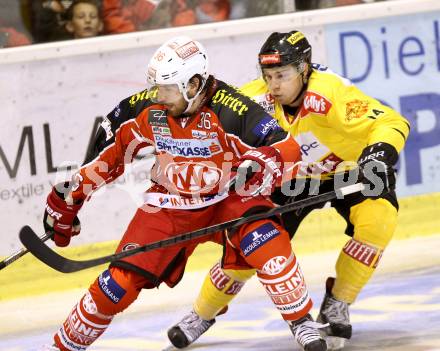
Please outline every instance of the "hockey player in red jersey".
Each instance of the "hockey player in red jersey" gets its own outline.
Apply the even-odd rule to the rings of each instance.
[[[153,152],[157,161],[152,173],[153,185],[145,192],[145,204],[137,210],[117,248],[117,252],[260,211],[266,210],[275,206],[264,194],[269,194],[276,182],[280,181],[283,165],[296,162],[300,157],[299,147],[289,134],[283,131],[261,107],[234,88],[208,75],[208,58],[205,50],[201,44],[186,37],[178,37],[168,41],[155,52],[148,66],[148,90],[124,100],[106,117],[96,138],[96,154],[77,172],[70,183],[54,187],[47,200],[44,222],[46,232],[54,232],[54,242],[59,246],[68,246],[73,235],[79,234],[80,227],[77,215],[86,200],[91,198],[95,190],[123,174],[125,165],[130,163],[140,150]],[[276,217],[245,224],[233,232],[222,233],[174,246],[132,256],[112,263],[95,281],[71,312],[54,337],[54,344],[51,348],[57,350],[85,350],[106,330],[115,315],[128,307],[137,297],[141,290],[158,287],[162,282],[173,288],[182,278],[187,260],[199,243],[209,240],[225,245],[221,269],[245,270],[256,269],[260,281],[289,326],[299,344],[307,351],[326,351],[326,344],[319,334],[318,324],[312,321],[309,314],[312,304],[299,265],[291,248],[289,236]],[[222,286],[232,295],[237,294],[242,285],[239,279],[221,279]],[[253,164],[253,172],[241,183],[242,170]],[[228,186],[230,179],[238,179],[235,191],[231,191]],[[276,289],[284,283],[282,293]]]
[[[332,72],[327,67],[311,63],[312,48],[305,36],[299,30],[286,33],[273,32],[262,46],[258,58],[263,76],[246,84],[240,90],[251,97],[269,112],[284,130],[288,131],[301,147],[302,160],[307,166],[304,171],[298,173],[297,178],[303,177],[305,191],[291,196],[277,189],[272,196],[273,201],[281,205],[288,201],[299,200],[313,194],[330,191],[336,187],[338,177],[346,176],[345,168],[339,166],[345,162],[358,165],[359,181],[370,187],[372,175],[378,181],[374,191],[353,194],[341,199],[332,200],[332,205],[347,224],[346,234],[350,237],[342,248],[336,263],[336,277],[327,279],[325,294],[317,320],[330,325],[321,330],[327,335],[327,345],[329,349],[341,349],[352,334],[352,327],[349,316],[349,305],[353,303],[376,269],[384,251],[392,237],[397,223],[398,204],[395,192],[395,173],[393,168],[398,159],[398,154],[404,147],[410,128],[408,121],[397,112],[362,92],[348,80]],[[214,266],[206,278],[190,314],[195,314],[214,325],[216,313],[223,310],[233,298],[211,284],[212,271],[218,274],[219,267]],[[185,318],[171,327],[168,334],[172,343],[189,345],[207,329],[198,328],[199,332],[195,331],[197,324],[187,324]],[[320,208],[325,204],[318,204],[298,211],[282,214],[283,223],[291,236],[295,235],[301,222],[314,208]],[[240,274],[244,283],[251,275],[242,270]],[[236,276],[236,272],[230,270],[223,273],[228,276]]]

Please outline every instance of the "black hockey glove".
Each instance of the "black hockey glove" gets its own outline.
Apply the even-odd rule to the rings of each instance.
[[[376,198],[380,197],[387,193],[391,190],[395,189],[396,178],[395,171],[393,167],[396,163],[398,159],[398,154],[396,149],[391,144],[380,142],[369,146],[364,149],[358,160],[359,170],[359,182],[361,182],[365,185],[365,189],[362,193],[366,196]]]

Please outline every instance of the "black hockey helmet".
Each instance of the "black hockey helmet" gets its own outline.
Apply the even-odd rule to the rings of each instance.
[[[263,45],[259,53],[259,63],[261,68],[279,67],[292,64],[302,71],[305,67],[300,67],[302,63],[310,64],[311,60],[312,48],[302,32],[294,30],[288,33],[283,33],[275,32],[271,34]]]

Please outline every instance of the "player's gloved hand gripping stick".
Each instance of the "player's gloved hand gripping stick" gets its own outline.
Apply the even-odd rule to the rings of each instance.
[[[79,234],[80,230],[80,223],[78,218],[76,215],[81,207],[81,204],[69,205],[65,200],[65,194],[67,194],[70,189],[68,183],[62,183],[54,186],[51,193],[48,195],[45,210],[43,222],[46,234],[39,237],[40,241],[44,242],[50,239],[54,240],[57,246],[66,246],[69,244],[71,236]],[[29,252],[26,248],[22,248],[5,259],[0,262],[0,270],[17,260]]]
[[[397,163],[398,157],[398,151],[391,145],[384,142],[380,142],[366,147],[363,151],[358,160],[359,170],[359,182],[363,183],[368,190],[363,194],[373,198],[381,197],[390,191],[395,189],[396,179],[396,173],[393,167]]]
[[[278,151],[274,147],[268,146],[263,146],[250,150],[243,154],[241,158],[237,163],[233,165],[231,173],[231,178],[234,182],[235,191],[240,195],[245,196],[256,196],[260,194],[268,196],[272,193],[278,179],[282,177],[283,166],[284,166],[282,158]]]
[[[46,233],[53,233],[53,239],[57,246],[65,247],[70,243],[71,237],[80,233],[81,227],[77,214],[82,206],[82,203],[78,204],[70,203],[66,196],[70,191],[68,183],[62,183],[54,186],[50,194],[48,195],[44,214],[43,223]]]
[[[349,194],[364,190],[364,185],[359,183],[351,185],[325,193],[294,202],[278,207],[273,208],[265,212],[239,218],[183,234],[167,239],[151,243],[115,254],[84,261],[77,261],[66,258],[60,255],[44,244],[34,231],[28,226],[23,227],[19,234],[20,239],[24,246],[35,256],[40,260],[54,269],[64,273],[74,272],[93,267],[105,263],[114,261],[137,254],[177,244],[225,230],[239,227],[243,224],[266,218],[320,203],[329,201],[335,198],[341,198]]]

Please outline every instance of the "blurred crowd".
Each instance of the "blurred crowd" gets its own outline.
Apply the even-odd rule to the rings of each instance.
[[[0,48],[4,48],[62,40],[86,38],[102,35],[115,34],[171,27],[222,21],[283,13],[304,10],[308,10],[336,6],[342,6],[376,1],[374,0],[222,0],[1,0],[0,15]]]

